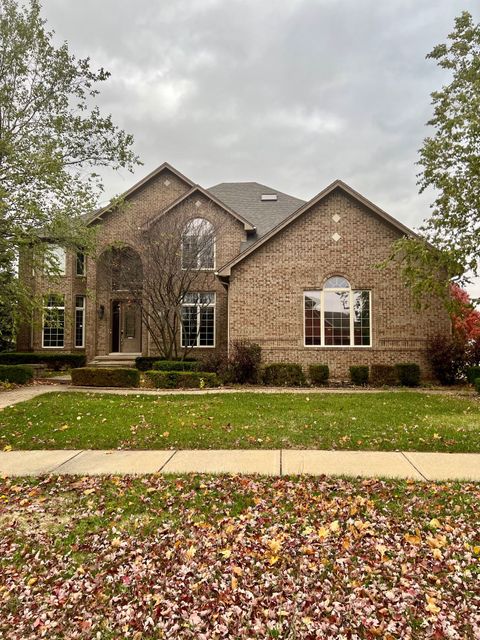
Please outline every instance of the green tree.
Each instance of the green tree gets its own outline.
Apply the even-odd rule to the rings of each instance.
[[[96,71],[91,70],[89,59],[78,59],[70,53],[66,43],[55,47],[52,31],[47,31],[39,0],[30,0],[25,4],[10,0],[0,0],[0,283],[0,306],[7,309],[12,299],[16,301],[15,309],[26,311],[32,300],[19,279],[12,276],[22,248],[40,244],[40,239],[66,246],[82,246],[89,242],[84,216],[95,208],[103,186],[97,169],[103,166],[132,169],[138,160],[132,150],[133,137],[117,127],[109,115],[102,115],[95,101],[98,91],[98,84],[108,79],[109,73],[102,68]]]
[[[449,287],[445,284],[452,279],[462,284],[468,283],[468,274],[479,275],[480,269],[480,24],[475,24],[470,13],[464,11],[455,21],[455,27],[446,44],[438,44],[427,56],[450,74],[450,81],[439,90],[432,93],[433,117],[427,124],[435,128],[435,132],[424,140],[418,163],[421,167],[418,184],[421,192],[432,188],[434,193],[431,215],[420,228],[423,239],[404,238],[395,245],[394,256],[402,258],[404,279],[412,288],[418,300],[424,298],[424,293],[433,292],[449,300]]]

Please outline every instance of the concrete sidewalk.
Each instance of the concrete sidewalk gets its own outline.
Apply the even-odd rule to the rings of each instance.
[[[22,451],[0,452],[0,476],[34,476],[48,474],[100,475],[105,474],[190,473],[211,473],[258,474],[275,476],[304,474],[311,475],[341,475],[353,477],[377,477],[440,481],[451,480],[480,481],[480,454],[463,454],[408,452],[290,450],[154,450],[150,451],[100,450],[34,450]]]

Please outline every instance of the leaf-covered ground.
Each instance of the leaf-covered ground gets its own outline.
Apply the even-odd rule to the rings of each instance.
[[[322,393],[300,394],[262,394],[254,393],[162,396],[97,394],[93,393],[51,393],[0,411],[0,448],[30,449],[73,448],[109,449],[228,448],[303,448],[365,450],[403,450],[465,452],[480,452],[480,397],[456,397],[407,391],[392,392],[329,394]]]
[[[195,476],[167,477],[157,475],[141,477],[10,479],[0,483],[0,637],[5,640],[54,639],[149,639],[159,638],[232,639],[275,638],[289,639],[428,638],[472,639],[480,637],[480,595],[478,570],[480,554],[479,485],[306,478],[288,479]]]

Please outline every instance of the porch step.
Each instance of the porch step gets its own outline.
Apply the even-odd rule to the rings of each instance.
[[[99,368],[133,368],[135,365],[135,358],[141,356],[141,353],[114,353],[101,356],[96,356],[93,360],[89,362],[87,366]]]

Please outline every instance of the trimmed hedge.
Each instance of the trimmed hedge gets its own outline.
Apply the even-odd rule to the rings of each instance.
[[[25,384],[31,382],[34,376],[34,372],[33,368],[27,365],[0,365],[0,382],[8,382],[16,384]]]
[[[148,381],[156,388],[192,388],[215,387],[219,385],[218,377],[215,373],[194,371],[167,371],[152,370],[145,372]]]
[[[83,354],[57,353],[31,352],[2,352],[0,355],[0,364],[10,365],[27,364],[45,364],[49,369],[58,370],[69,367],[72,368],[83,367],[86,363],[86,356]]]
[[[475,384],[475,380],[480,378],[480,366],[472,366],[467,368],[466,375],[467,379],[470,384]]]
[[[306,380],[301,365],[294,363],[272,363],[265,366],[263,372],[263,380],[264,384],[274,386],[301,386],[306,385]]]
[[[420,382],[420,368],[418,364],[414,363],[400,363],[395,365],[400,385],[404,386],[413,387],[419,386]]]
[[[163,359],[157,355],[158,356],[140,356],[135,359],[135,366],[138,370],[143,371],[151,370],[156,362],[164,361],[166,362],[168,361]],[[193,358],[187,358],[181,362],[195,362],[197,361]],[[179,362],[181,361],[176,360],[175,362]],[[167,362],[172,362],[171,360]]]
[[[178,361],[158,360],[153,363],[152,368],[153,370],[162,371],[197,371],[200,364],[196,361]]]
[[[311,364],[308,369],[308,374],[310,381],[313,385],[323,385],[328,383],[329,375],[329,369],[328,365],[324,364]]]
[[[71,374],[72,378],[72,384],[79,386],[108,387],[138,387],[140,382],[140,374],[138,370],[133,368],[89,368],[85,367],[72,370]]]
[[[474,386],[477,392],[480,394],[480,377],[478,378],[476,378],[474,382]]]
[[[377,386],[381,386],[385,385],[389,386],[398,385],[398,377],[397,372],[394,366],[390,365],[378,364],[372,364],[370,372],[370,381],[372,385]]]
[[[368,366],[362,365],[356,365],[349,368],[351,382],[355,385],[359,385],[359,386],[368,384],[369,378],[369,370]]]

